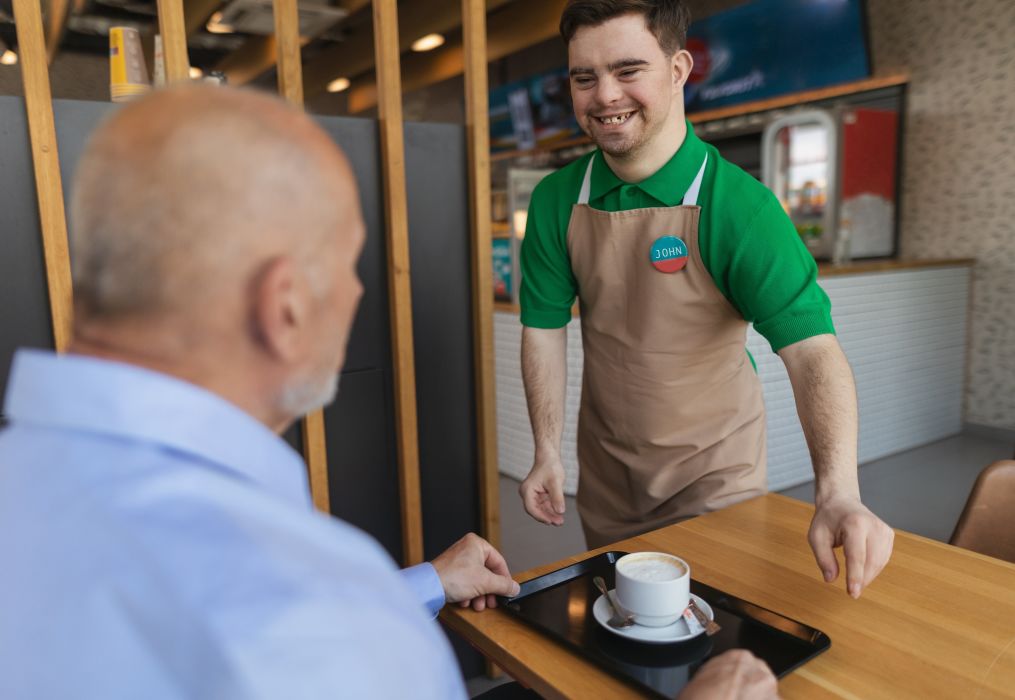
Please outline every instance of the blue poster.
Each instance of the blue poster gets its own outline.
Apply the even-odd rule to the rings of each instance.
[[[513,288],[512,238],[493,238],[492,243],[494,299],[505,301],[512,301]]]
[[[688,32],[688,48],[694,59],[694,67],[685,89],[685,106],[689,113],[862,79],[870,76],[861,0],[755,0],[748,4],[692,22]]]
[[[541,148],[550,147],[555,143],[581,135],[571,103],[568,69],[564,67],[496,88],[490,92],[490,134],[492,151]]]

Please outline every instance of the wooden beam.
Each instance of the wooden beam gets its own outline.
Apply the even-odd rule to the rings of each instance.
[[[14,0],[13,6],[34,169],[55,349],[60,353],[66,349],[70,341],[73,309],[71,275],[63,192],[59,161],[42,17],[38,0]]]
[[[279,47],[279,62],[278,85],[279,92],[286,101],[295,107],[303,109],[302,69],[300,50],[301,44],[299,34],[297,0],[273,0],[275,35],[272,39]],[[323,410],[317,410],[305,416],[302,421],[301,429],[303,453],[307,466],[312,500],[319,511],[330,514],[330,500],[327,451]]]
[[[363,33],[352,36],[346,41],[324,50],[307,62],[304,78],[305,92],[308,97],[322,93],[330,81],[338,77],[353,78],[371,70],[374,65],[371,35]],[[462,25],[461,0],[431,0],[427,2],[403,3],[399,9],[399,27],[411,27],[411,31],[401,34],[399,42],[400,52],[408,51],[413,41],[429,33],[447,33]],[[512,0],[485,0],[486,11],[491,11],[506,4]]]
[[[69,0],[50,0],[49,7],[49,12],[45,22],[45,39],[47,64],[51,65],[55,57],[65,30],[70,6]]]
[[[463,74],[465,58],[464,43],[460,40],[452,40],[439,49],[422,54],[404,56],[402,89],[405,93]],[[377,82],[373,73],[353,81],[348,91],[348,113],[355,114],[377,106],[378,97]]]
[[[158,0],[157,4],[160,30],[162,41],[166,78],[168,84],[190,80],[189,71],[190,66],[187,49],[184,15],[182,0]]]
[[[478,468],[481,533],[496,548],[500,549],[499,492],[493,335],[493,304],[491,222],[488,71],[486,43],[486,10],[483,0],[462,0],[462,32],[465,46],[464,61],[472,259],[473,340],[475,373]]]
[[[396,423],[402,523],[403,559],[405,566],[423,562],[422,514],[420,490],[414,355],[411,300],[407,202],[405,179],[404,141],[401,97],[397,7],[396,0],[373,0],[373,20],[376,63],[378,67],[379,121],[384,190],[390,317],[394,372]]]
[[[277,64],[277,46],[274,37],[251,37],[236,50],[223,58],[214,69],[225,74],[230,85],[243,85],[252,81]],[[345,0],[337,4],[351,15],[366,7],[370,0]],[[372,37],[367,32],[365,53],[372,54]],[[300,37],[301,47],[309,41],[309,37]]]
[[[252,81],[276,64],[277,56],[277,45],[275,36],[268,37],[252,37],[246,40],[238,49],[227,55],[213,69],[225,74],[229,85],[240,86]]]
[[[222,3],[222,0],[184,0],[184,5],[183,9],[185,33],[189,37],[206,24],[211,15],[217,10]]]
[[[495,22],[491,21],[487,37],[487,61],[496,60],[557,35],[560,15],[568,0],[545,0],[539,3],[518,2],[507,6],[496,15]],[[442,48],[427,53],[407,55],[403,58],[402,73],[402,88],[404,92],[409,92],[461,74],[464,69],[464,46],[461,40],[448,41]],[[356,113],[375,106],[377,102],[375,80],[368,76],[354,82],[349,91],[349,113]],[[313,92],[308,84],[305,91],[309,97]]]

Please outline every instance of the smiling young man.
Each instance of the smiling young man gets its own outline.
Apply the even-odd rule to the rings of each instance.
[[[565,390],[566,327],[576,296],[580,302],[585,365],[578,433],[579,476],[578,509],[589,546],[596,547],[759,495],[765,492],[765,418],[761,387],[745,345],[749,323],[770,342],[787,367],[816,474],[816,510],[808,538],[826,582],[836,580],[840,569],[833,548],[844,545],[848,592],[856,598],[886,564],[892,551],[893,531],[861,503],[856,475],[857,407],[852,373],[836,339],[827,296],[816,282],[816,266],[774,195],[695,136],[684,117],[683,88],[693,64],[685,45],[689,14],[680,0],[574,0],[567,5],[559,25],[568,50],[575,115],[599,149],[545,178],[533,193],[522,254],[522,367],[536,447],[534,466],[520,490],[527,512],[542,523],[560,525],[564,520],[563,469],[559,455]]]

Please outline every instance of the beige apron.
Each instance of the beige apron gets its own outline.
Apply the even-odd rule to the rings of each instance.
[[[589,547],[597,547],[762,494],[766,489],[764,408],[760,383],[745,350],[747,323],[720,292],[702,262],[698,245],[699,208],[696,203],[708,156],[680,206],[605,212],[588,207],[593,155],[569,223],[567,245],[579,290],[584,354],[584,370],[577,443],[580,473],[577,503]],[[649,258],[655,242],[663,236],[678,236],[687,246],[687,264],[682,270],[671,273],[658,272]]]

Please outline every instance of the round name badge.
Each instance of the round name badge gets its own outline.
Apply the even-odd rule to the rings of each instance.
[[[688,262],[688,252],[686,244],[679,238],[675,236],[663,236],[655,241],[650,252],[650,262],[659,271],[665,273],[672,273],[682,270]]]

